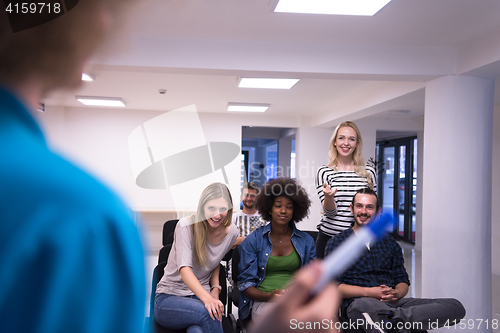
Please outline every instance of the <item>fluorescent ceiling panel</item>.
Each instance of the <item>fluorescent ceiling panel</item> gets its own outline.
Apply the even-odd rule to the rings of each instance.
[[[228,111],[237,112],[264,112],[271,106],[268,104],[263,104],[243,103],[228,103]]]
[[[291,89],[300,79],[293,79],[271,78],[241,78],[238,83],[238,87],[243,88],[253,88],[274,89]]]
[[[298,13],[321,14],[348,15],[371,16],[375,14],[388,3],[392,0],[279,0],[274,12]]]
[[[85,105],[92,106],[98,106],[119,107],[125,107],[126,105],[125,101],[121,98],[100,97],[82,96],[76,96],[76,99]]]
[[[82,78],[80,78],[84,81],[95,81],[95,76],[93,74],[89,73],[82,73]]]

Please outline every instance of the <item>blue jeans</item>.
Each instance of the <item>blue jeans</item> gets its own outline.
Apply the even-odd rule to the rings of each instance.
[[[157,293],[155,297],[154,318],[162,326],[168,329],[175,330],[180,330],[187,329],[188,333],[200,332],[207,333],[223,333],[222,323],[219,320],[211,318],[202,301],[194,295],[184,297],[161,293]]]

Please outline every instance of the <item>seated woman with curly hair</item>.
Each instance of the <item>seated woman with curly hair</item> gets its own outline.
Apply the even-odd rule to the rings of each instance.
[[[286,287],[295,271],[309,262],[316,258],[315,242],[310,235],[297,229],[295,223],[300,221],[308,215],[311,202],[305,190],[295,180],[288,178],[277,178],[266,184],[256,198],[256,206],[263,219],[270,222],[266,225],[259,228],[249,235],[238,248],[240,255],[240,262],[238,266],[240,273],[238,277],[240,281],[239,319],[247,319],[251,313],[253,318],[262,312],[268,302],[284,293]]]

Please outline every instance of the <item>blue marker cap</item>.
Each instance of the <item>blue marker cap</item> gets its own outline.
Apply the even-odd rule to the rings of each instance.
[[[382,236],[386,232],[387,228],[390,224],[395,225],[395,221],[393,215],[389,213],[384,213],[375,218],[372,223],[369,224],[368,227],[373,234],[378,238]]]

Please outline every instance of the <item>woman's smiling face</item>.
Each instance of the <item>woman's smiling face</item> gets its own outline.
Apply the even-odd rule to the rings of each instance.
[[[354,151],[357,146],[357,135],[355,130],[350,127],[346,126],[340,128],[337,133],[337,136],[335,142],[336,148],[339,155],[344,156],[348,156],[352,155]]]
[[[225,219],[227,215],[229,209],[227,201],[223,197],[207,201],[204,207],[204,214],[209,226],[213,228],[217,228],[222,225],[222,223]]]

